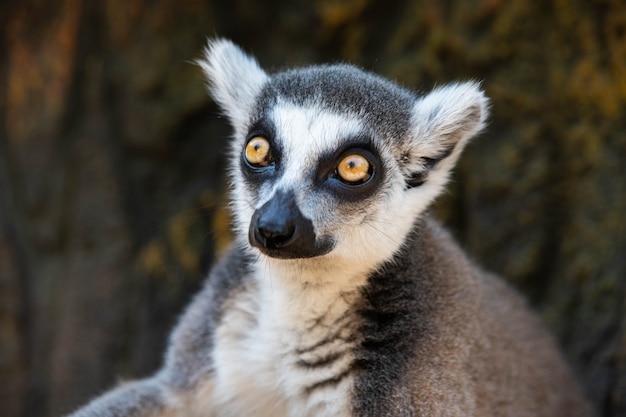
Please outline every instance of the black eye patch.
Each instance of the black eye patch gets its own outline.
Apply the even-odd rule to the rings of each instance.
[[[248,182],[253,186],[260,186],[260,184],[273,178],[280,169],[283,150],[281,144],[275,140],[275,130],[272,124],[263,119],[253,124],[252,124],[247,135],[241,146],[240,157],[240,170]],[[256,161],[250,159],[250,143],[260,138],[263,140],[263,146],[267,146],[269,154],[266,161],[262,163],[253,163]]]
[[[321,154],[316,175],[316,185],[336,195],[342,199],[352,202],[362,200],[373,194],[382,180],[384,175],[383,165],[379,154],[368,140],[349,140],[333,151]],[[360,168],[365,171],[359,174]],[[365,166],[359,167],[359,163]]]

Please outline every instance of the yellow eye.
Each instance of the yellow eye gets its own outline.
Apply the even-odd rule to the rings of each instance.
[[[264,167],[269,165],[270,161],[270,145],[267,139],[263,137],[259,136],[254,136],[247,144],[245,150],[245,158],[247,162],[254,166],[260,167]]]
[[[337,174],[339,175],[340,179],[349,184],[357,184],[366,182],[370,178],[372,173],[369,161],[364,156],[357,154],[350,154],[341,160],[337,168]]]

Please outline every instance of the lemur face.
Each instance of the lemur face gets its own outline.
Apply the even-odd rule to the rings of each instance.
[[[416,219],[441,191],[451,170],[467,140],[482,128],[487,112],[487,100],[476,83],[456,84],[440,88],[420,97],[382,78],[347,65],[316,66],[268,75],[248,56],[232,43],[219,40],[211,43],[206,52],[206,59],[199,62],[209,79],[213,96],[221,106],[234,128],[230,168],[236,233],[241,242],[246,242],[271,259],[331,259],[357,263],[370,263],[389,258],[401,245]]]
[[[354,115],[339,115],[314,104],[303,106],[287,102],[277,103],[262,111],[260,119],[254,122],[242,142],[238,162],[248,206],[254,208],[248,231],[249,242],[266,255],[279,258],[307,258],[325,255],[335,249],[347,234],[350,226],[364,227],[377,210],[380,202],[384,199],[386,171],[392,168],[383,162],[387,156],[376,144],[377,140],[364,122]]]

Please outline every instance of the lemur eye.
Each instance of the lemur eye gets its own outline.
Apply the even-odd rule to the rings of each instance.
[[[248,163],[255,167],[264,167],[269,166],[271,157],[270,148],[270,144],[268,140],[261,136],[256,136],[249,140],[245,148],[245,158]]]
[[[337,173],[339,178],[344,182],[351,185],[355,185],[364,183],[371,177],[373,170],[369,161],[364,156],[357,154],[350,154],[342,159],[337,167]]]

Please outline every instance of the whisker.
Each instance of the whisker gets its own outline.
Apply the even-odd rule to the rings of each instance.
[[[376,232],[383,236],[389,241],[394,244],[399,245],[403,242],[399,240],[394,237],[393,237],[386,232],[381,229],[376,225],[371,223],[363,223],[363,225],[368,227],[372,229]]]

